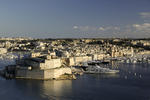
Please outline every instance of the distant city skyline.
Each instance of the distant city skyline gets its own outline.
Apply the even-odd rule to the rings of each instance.
[[[150,37],[150,0],[0,0],[0,37],[21,37],[44,38],[99,38],[124,37],[135,38],[146,38]]]

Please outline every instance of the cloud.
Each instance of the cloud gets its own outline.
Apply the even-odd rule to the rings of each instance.
[[[142,18],[150,18],[150,12],[141,12],[140,14]]]
[[[115,30],[120,30],[120,28],[116,26],[109,26],[101,27],[103,26],[98,27],[88,26],[73,26],[73,29],[81,31],[85,31],[83,32],[88,31],[92,32],[91,31],[93,32],[98,31],[96,32],[101,31]]]
[[[134,29],[135,28],[137,31],[141,31],[150,32],[150,23],[144,23],[142,24],[134,24],[132,25]]]
[[[150,37],[150,23],[148,22],[144,22],[146,23],[138,24],[131,24],[123,26],[114,25],[112,26],[103,26],[105,25],[97,26],[81,26],[77,25],[73,26],[73,29],[75,33],[79,33],[84,35],[82,36],[93,37],[100,37],[98,36],[103,37],[126,37],[139,38]]]
[[[103,27],[99,27],[98,30],[103,31],[105,31],[105,28]]]
[[[116,26],[107,26],[105,27],[99,27],[98,31],[99,30],[102,31],[115,30],[120,30],[120,28]]]
[[[73,26],[73,29],[78,29],[78,26]]]
[[[92,27],[86,26],[73,26],[73,29],[83,31],[88,31],[92,29]]]

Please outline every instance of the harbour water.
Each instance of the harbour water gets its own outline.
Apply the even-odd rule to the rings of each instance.
[[[120,72],[117,74],[102,75],[96,74],[85,74],[81,76],[80,77],[79,75],[77,80],[59,80],[47,81],[27,80],[17,80],[11,79],[13,80],[7,80],[3,78],[0,78],[0,100],[150,100],[150,65],[148,64],[119,64],[118,70],[119,68]],[[4,65],[1,60],[1,66],[5,66]]]

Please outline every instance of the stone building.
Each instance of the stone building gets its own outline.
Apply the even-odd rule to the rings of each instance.
[[[7,53],[7,49],[5,48],[0,48],[0,54],[2,54]]]
[[[19,60],[16,66],[16,72],[15,77],[17,78],[32,79],[43,79],[41,80],[50,79],[56,79],[60,77],[61,75],[66,74],[72,74],[71,68],[67,67],[63,67],[61,61],[61,59],[47,59],[47,57],[37,57],[33,58],[30,58],[24,59],[20,61]]]

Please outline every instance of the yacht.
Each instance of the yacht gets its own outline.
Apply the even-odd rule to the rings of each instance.
[[[88,66],[85,71],[85,73],[98,74],[96,73],[103,74],[108,74],[111,73],[109,74],[117,73],[120,71],[118,70],[113,70],[109,68],[104,68],[98,65],[94,66]]]

